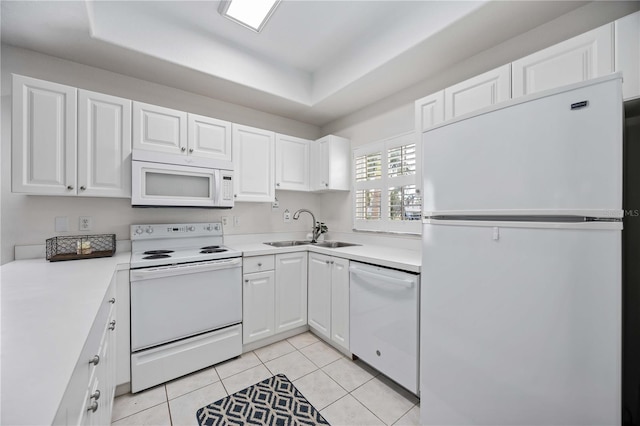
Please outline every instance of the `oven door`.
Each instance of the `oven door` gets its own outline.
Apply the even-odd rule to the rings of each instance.
[[[180,206],[203,207],[216,207],[216,183],[220,181],[219,170],[215,169],[140,161],[132,161],[132,206]]]
[[[133,352],[241,322],[242,318],[242,303],[241,258],[228,259],[131,270],[131,346]]]

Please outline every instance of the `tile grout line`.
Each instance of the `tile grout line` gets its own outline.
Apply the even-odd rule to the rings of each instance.
[[[169,415],[169,421],[171,426],[173,426],[173,422],[170,405],[169,402],[168,392],[166,384],[164,385],[165,391],[165,392],[167,408]]]

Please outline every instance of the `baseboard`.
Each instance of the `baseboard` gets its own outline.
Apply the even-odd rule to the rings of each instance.
[[[243,345],[242,352],[245,353],[280,341],[294,336],[305,332],[309,330],[309,325],[304,325],[285,332],[279,333],[269,337],[253,342]]]

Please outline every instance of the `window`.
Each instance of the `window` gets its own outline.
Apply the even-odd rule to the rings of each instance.
[[[417,181],[417,155],[413,132],[358,148],[353,150],[354,190],[354,229],[361,230],[420,233],[422,200]]]

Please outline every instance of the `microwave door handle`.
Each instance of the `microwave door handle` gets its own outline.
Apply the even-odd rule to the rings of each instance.
[[[218,170],[214,170],[213,173],[213,192],[212,196],[215,207],[220,205],[221,180],[220,171]]]

